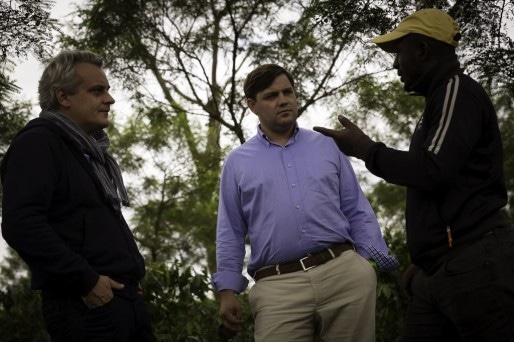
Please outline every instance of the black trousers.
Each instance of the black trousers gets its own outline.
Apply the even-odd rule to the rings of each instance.
[[[453,257],[445,261],[435,273],[428,275],[419,270],[413,279],[411,285],[412,301],[408,308],[403,341],[416,342],[472,341],[509,342],[514,341],[514,231],[509,229],[497,229],[466,247]]]
[[[141,295],[125,296],[116,293],[112,300],[104,305],[93,309],[87,308],[80,297],[43,298],[42,310],[44,319],[47,326],[47,330],[53,342],[152,342],[156,341],[151,328],[149,311]]]

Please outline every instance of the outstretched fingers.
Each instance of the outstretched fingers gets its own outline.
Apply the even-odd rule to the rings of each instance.
[[[342,127],[338,130],[331,129],[324,127],[317,126],[313,127],[313,130],[323,134],[326,136],[330,137],[335,138],[341,135],[341,133],[345,131],[348,128],[355,126],[349,119],[339,114],[338,119],[338,120]]]
[[[324,127],[316,126],[312,128],[314,129],[313,130],[325,135],[326,136],[334,138],[337,135],[338,131]]]

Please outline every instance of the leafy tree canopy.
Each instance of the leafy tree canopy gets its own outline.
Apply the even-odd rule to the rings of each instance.
[[[57,23],[55,19],[50,18],[50,9],[54,2],[50,0],[9,0],[0,2],[0,34],[3,38],[0,41],[0,61],[4,61],[8,58],[17,57],[24,57],[30,52],[34,53],[38,56],[42,57],[47,50],[48,46],[52,46],[53,35],[53,31],[58,29]]]
[[[136,170],[150,161],[142,160],[136,150],[144,151],[151,160],[150,168],[158,170],[156,174],[138,178],[142,181],[137,191],[143,201],[135,210],[136,234],[142,243],[157,260],[169,257],[172,251],[207,251],[210,271],[214,269],[214,241],[218,184],[221,162],[229,146],[246,141],[244,121],[248,113],[242,93],[242,82],[248,71],[259,64],[272,62],[284,65],[296,78],[301,113],[305,113],[322,103],[331,103],[342,98],[342,90],[363,77],[363,72],[348,73],[360,44],[357,34],[371,27],[365,19],[372,14],[364,10],[359,12],[360,20],[339,36],[328,35],[309,15],[308,1],[260,0],[247,1],[231,0],[220,1],[98,0],[88,2],[76,13],[81,22],[71,26],[73,34],[63,37],[63,43],[69,47],[93,50],[105,57],[109,71],[133,97],[135,111],[119,134],[121,160]],[[165,247],[178,240],[176,233],[186,238],[191,248]],[[182,215],[183,205],[187,205],[186,215]]]
[[[510,0],[461,0],[453,1],[431,0],[416,1],[406,0],[357,1],[345,0],[314,0],[311,10],[317,15],[320,22],[330,27],[332,34],[337,36],[346,31],[348,26],[354,25],[355,20],[344,13],[349,10],[355,18],[359,18],[359,10],[365,9],[372,14],[369,18],[369,25],[367,29],[361,32],[358,36],[365,39],[388,32],[394,27],[406,16],[417,10],[424,8],[438,8],[448,12],[460,25],[462,36],[458,50],[464,67],[485,83],[493,83],[494,90],[510,92],[510,97],[514,97],[514,2]]]

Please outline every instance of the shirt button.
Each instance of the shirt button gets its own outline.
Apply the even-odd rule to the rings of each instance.
[[[290,168],[291,168],[291,164],[287,164],[287,167]]]
[[[297,204],[296,207],[298,209],[300,209],[300,205]]]
[[[291,185],[293,188],[297,186],[295,185],[297,184],[293,183]]]

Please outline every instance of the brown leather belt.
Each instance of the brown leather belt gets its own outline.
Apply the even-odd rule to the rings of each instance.
[[[345,251],[354,249],[353,244],[346,242],[341,244],[333,246],[313,255],[309,255],[297,261],[274,265],[265,267],[260,269],[255,272],[253,278],[257,281],[268,276],[284,274],[300,271],[305,271],[322,264],[339,256]]]

